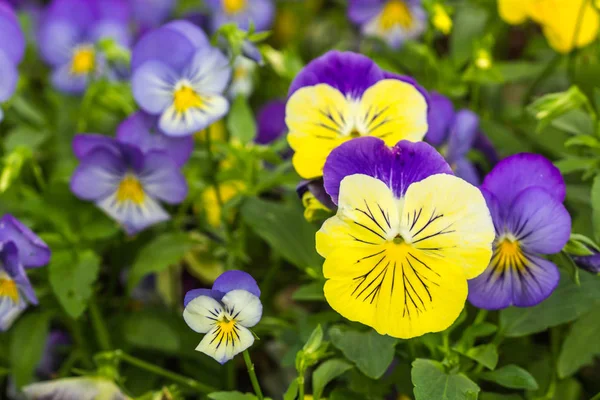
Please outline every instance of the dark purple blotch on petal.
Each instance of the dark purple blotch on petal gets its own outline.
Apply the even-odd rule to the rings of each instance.
[[[337,210],[337,206],[332,200],[329,194],[325,190],[323,178],[320,178],[312,180],[304,180],[299,183],[296,188],[296,192],[301,200],[306,192],[310,192],[319,202],[328,208],[332,210]]]

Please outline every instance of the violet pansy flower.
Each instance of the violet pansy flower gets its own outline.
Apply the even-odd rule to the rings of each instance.
[[[489,266],[483,274],[469,282],[469,302],[478,307],[488,309],[501,309],[512,305],[522,307],[534,306],[548,297],[554,290],[558,284],[560,276],[557,266],[542,256],[557,253],[561,251],[569,239],[571,230],[571,217],[562,203],[565,199],[566,187],[559,170],[541,155],[522,153],[507,158],[498,163],[486,177],[481,187],[494,221],[496,236],[494,243],[494,253]]]
[[[206,4],[212,10],[211,29],[215,31],[224,24],[229,23],[235,23],[241,30],[248,30],[252,23],[256,31],[264,31],[269,29],[273,21],[275,12],[274,0],[207,0]]]
[[[162,208],[160,201],[169,204],[180,204],[187,194],[187,184],[175,161],[166,152],[153,150],[145,153],[136,147],[102,135],[77,135],[73,142],[74,153],[81,162],[71,178],[71,190],[79,199],[92,201],[109,216],[121,224],[128,234],[132,235],[152,225],[169,219],[169,214]]]
[[[362,33],[366,36],[378,37],[388,43],[391,47],[396,48],[400,47],[406,40],[414,39],[420,36],[425,30],[427,26],[426,15],[420,0],[349,0],[348,15],[350,20],[361,27]]]
[[[159,127],[166,134],[172,136],[187,136],[203,129],[225,115],[230,107],[224,93],[231,76],[229,61],[219,50],[209,45],[206,37],[200,29],[185,21],[174,21],[161,28],[147,33],[134,48],[132,56],[132,88],[135,99],[141,108],[149,114],[159,116]]]
[[[37,298],[25,272],[25,268],[37,268],[46,265],[50,259],[50,249],[37,235],[11,215],[7,214],[0,219],[0,332],[8,329],[16,319],[30,304],[37,305]]]
[[[331,51],[312,61],[296,76],[289,90],[289,97],[286,108],[286,122],[289,129],[288,142],[294,151],[293,164],[299,175],[308,180],[322,176],[325,161],[332,150],[343,143],[357,137],[366,136],[373,136],[381,138],[391,147],[400,140],[421,141],[427,130],[427,93],[410,78],[391,74],[381,69],[370,59],[364,55],[348,52]]]
[[[154,116],[148,114],[142,111],[138,111],[127,118],[117,127],[116,136],[118,141],[136,146],[143,152],[147,152],[155,150],[163,151],[169,155],[178,166],[183,166],[189,159],[193,150],[193,137],[189,136],[180,138],[167,136],[158,128],[158,119]]]
[[[128,47],[131,41],[128,24],[130,16],[127,4],[122,0],[53,0],[43,14],[38,35],[39,48],[43,58],[53,69],[51,80],[53,85],[62,92],[77,94],[83,92],[92,78],[100,76],[112,76],[109,70],[103,55],[99,52],[96,46],[99,40],[105,38],[110,38],[116,41],[121,46]]]
[[[11,7],[6,3],[0,2],[0,99],[0,103],[7,101],[12,96],[16,89],[18,78],[18,72],[17,67],[23,57],[25,49],[25,38],[15,13]],[[3,118],[3,112],[0,107],[0,122]]]
[[[252,327],[260,321],[263,308],[259,298],[260,290],[255,280],[247,272],[232,270],[224,273],[215,280],[212,289],[197,289],[189,291],[185,296],[183,317],[190,328],[197,332],[205,335],[196,350],[205,353],[222,364],[230,360],[236,355],[250,347],[254,342],[254,336],[248,328]]]

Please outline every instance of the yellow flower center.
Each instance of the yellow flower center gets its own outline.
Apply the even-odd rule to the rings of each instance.
[[[88,45],[78,47],[74,52],[71,61],[71,73],[77,75],[83,75],[92,72],[95,66],[95,51],[93,47]]]
[[[116,197],[118,202],[132,201],[134,203],[139,205],[143,203],[145,196],[145,194],[142,186],[138,179],[132,175],[126,175],[124,179],[120,183],[118,188]]]
[[[224,11],[228,14],[235,14],[243,10],[246,6],[247,0],[223,0],[223,5]]]
[[[188,109],[202,106],[202,100],[200,96],[190,87],[185,84],[175,91],[174,96],[174,107],[178,113],[185,113]]]
[[[217,322],[217,325],[224,334],[226,335],[232,332],[236,329],[236,323],[234,319],[227,319],[225,316],[223,319]]]
[[[6,279],[2,278],[4,279],[0,279],[0,297],[7,297],[11,298],[14,303],[17,303],[19,299],[19,295],[17,286],[15,282],[11,279],[6,278]]]
[[[379,22],[381,29],[385,31],[389,30],[395,26],[398,25],[405,29],[410,28],[413,24],[413,18],[409,8],[403,0],[389,0],[384,7]]]
[[[518,241],[510,237],[505,237],[498,242],[492,260],[492,264],[496,264],[500,267],[499,272],[513,267],[519,271],[525,269],[527,261],[522,251]]]

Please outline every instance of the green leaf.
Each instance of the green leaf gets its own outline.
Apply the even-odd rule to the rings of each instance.
[[[283,400],[295,400],[298,394],[298,390],[299,390],[297,379],[294,379],[290,384],[288,388],[283,397]]]
[[[320,282],[316,282],[301,286],[292,294],[292,299],[296,301],[324,301],[325,299],[323,291],[323,282],[318,281]]]
[[[17,320],[15,324],[11,329],[11,340],[9,349],[10,353],[10,361],[11,369],[18,389],[32,380],[34,371],[40,360],[46,344],[46,339],[48,334],[50,321],[50,314],[39,312],[33,312],[26,314]]]
[[[459,66],[463,65],[471,56],[473,52],[473,45],[482,35],[486,27],[488,16],[486,11],[472,3],[468,3],[458,7],[456,13],[452,33],[450,39],[450,55],[455,64]]]
[[[48,131],[40,130],[24,125],[9,131],[4,141],[4,148],[7,153],[10,153],[18,147],[24,147],[33,150],[37,149],[49,136]]]
[[[320,323],[313,331],[307,341],[303,347],[304,352],[309,353],[313,353],[317,351],[321,345],[323,341],[323,331]]]
[[[298,206],[288,206],[255,198],[248,198],[242,206],[241,211],[242,216],[248,225],[253,229],[255,233],[268,243],[274,251],[278,252],[288,261],[302,269],[309,267],[321,267],[322,259],[315,251],[315,240],[316,228],[305,220],[303,216],[303,210]]]
[[[49,266],[49,278],[50,284],[63,309],[74,319],[79,318],[84,312],[93,293],[93,286],[98,277],[100,265],[100,259],[92,250],[86,250],[80,253],[75,253],[69,250],[60,250],[53,253]]]
[[[493,344],[486,344],[478,346],[469,349],[465,354],[468,358],[473,359],[487,368],[491,370],[495,369],[498,362],[499,355],[498,354],[497,347]]]
[[[313,387],[313,396],[314,400],[318,400],[320,399],[324,389],[329,382],[340,376],[353,367],[353,365],[342,359],[331,359],[326,361],[317,368],[315,370],[312,375],[313,379],[312,385]]]
[[[565,132],[575,135],[595,135],[593,121],[588,113],[579,109],[574,109],[558,117],[552,121],[551,125],[556,128]]]
[[[238,96],[233,103],[227,119],[227,127],[233,138],[238,140],[242,143],[249,143],[256,137],[256,124],[253,113],[246,98],[242,96]]]
[[[385,372],[393,360],[395,347],[397,339],[387,336],[380,335],[372,329],[366,332],[361,332],[350,330],[342,330],[338,327],[332,327],[329,332],[330,337],[334,346],[341,350],[345,357],[356,365],[360,371],[370,378],[375,379],[379,379]]]
[[[177,330],[164,318],[160,315],[153,312],[138,312],[128,316],[124,323],[123,331],[124,337],[129,343],[140,348],[163,351],[169,353],[173,353],[179,350],[180,346],[180,340]]]
[[[592,219],[592,223],[594,231],[594,237],[598,242],[600,239],[600,175],[597,175],[594,179],[591,190]]]
[[[596,158],[585,157],[569,156],[556,162],[555,161],[555,166],[560,170],[562,174],[567,174],[579,171],[587,171],[596,166],[597,162]]]
[[[585,365],[592,364],[596,356],[600,354],[600,323],[600,308],[596,308],[579,319],[572,325],[570,330],[565,339],[558,359],[557,369],[560,378],[564,378],[573,374]]]
[[[472,400],[477,399],[477,395],[480,391],[479,386],[463,374],[447,373],[441,363],[435,361],[423,359],[417,359],[412,364],[411,376],[414,387],[415,400]]]
[[[524,399],[520,396],[516,394],[503,394],[488,392],[484,392],[480,394],[479,400],[521,400]]]
[[[544,68],[546,66],[542,63],[540,63],[525,61],[516,61],[512,62],[495,62],[494,65],[498,70],[502,76],[504,82],[516,82],[531,79],[537,77]]]
[[[538,389],[538,385],[534,377],[527,371],[522,368],[515,365],[508,365],[494,371],[483,373],[480,378],[489,381],[494,382],[502,386],[513,389],[536,390]]]
[[[137,256],[129,274],[128,289],[130,291],[134,289],[142,278],[148,274],[161,271],[178,262],[182,259],[184,255],[192,249],[193,243],[189,236],[183,233],[166,233],[156,238],[142,248]]]
[[[254,400],[258,398],[254,394],[246,393],[244,394],[240,392],[235,391],[233,392],[217,392],[209,394],[207,398],[214,400]]]
[[[580,276],[580,285],[575,284],[571,278],[565,273],[561,273],[561,279],[558,287],[550,297],[535,307],[522,308],[512,307],[500,311],[500,324],[506,336],[511,337],[523,336],[543,331],[550,327],[573,321],[593,308],[600,306],[600,277],[581,271]]]

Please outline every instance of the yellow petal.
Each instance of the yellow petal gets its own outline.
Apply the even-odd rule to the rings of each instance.
[[[414,86],[402,81],[393,79],[387,79],[378,82],[370,88],[366,90],[361,100],[357,122],[358,131],[363,135],[374,136],[382,139],[391,147],[401,140],[421,141],[428,129],[427,118],[427,104],[425,98]]]
[[[520,24],[526,21],[526,20],[529,15],[529,9],[531,4],[531,0],[498,0],[498,8],[500,16],[504,21],[510,24]]]
[[[403,224],[410,232],[410,242],[414,248],[425,253],[433,259],[439,259],[463,269],[468,279],[475,278],[485,270],[489,263],[492,253],[492,243],[495,237],[495,231],[488,207],[479,189],[459,178],[451,175],[437,174],[409,186],[406,193],[403,211],[404,219]]]

